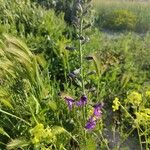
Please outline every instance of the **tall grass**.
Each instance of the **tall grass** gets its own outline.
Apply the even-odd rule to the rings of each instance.
[[[105,18],[107,14],[108,14],[115,10],[128,10],[132,12],[136,15],[137,19],[137,23],[135,29],[138,32],[145,32],[150,30],[150,2],[142,1],[127,1],[109,0],[93,0],[94,7],[96,8],[96,11],[98,15],[100,21],[99,22],[99,26],[101,26],[103,22],[106,18]]]
[[[0,18],[2,18],[0,25],[0,149],[8,149],[63,150],[90,150],[99,149],[103,150],[108,149],[125,149],[123,144],[133,132],[133,141],[138,140],[137,133],[140,141],[136,143],[136,148],[130,148],[129,144],[126,149],[139,149],[139,145],[148,147],[150,143],[150,132],[149,128],[150,124],[150,101],[150,84],[149,82],[150,76],[149,72],[150,68],[150,34],[148,33],[142,36],[135,33],[121,33],[116,35],[116,33],[109,35],[92,27],[89,19],[91,11],[82,11],[82,8],[89,8],[89,5],[76,5],[77,17],[79,19],[75,19],[76,31],[72,30],[72,27],[68,27],[61,16],[56,16],[54,11],[45,9],[34,3],[24,4],[27,0],[22,0],[19,4],[14,0],[10,4],[9,0],[0,0]],[[107,6],[101,5],[103,1],[97,1],[97,10],[104,16],[100,19],[105,19],[105,14],[110,13],[113,9],[125,8],[124,4],[129,6],[129,2],[121,2],[115,1],[103,2]],[[135,142],[130,142],[133,146]],[[5,33],[13,34],[12,36]]]

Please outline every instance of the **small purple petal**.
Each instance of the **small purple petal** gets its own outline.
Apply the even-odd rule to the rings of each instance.
[[[72,110],[72,108],[74,104],[74,99],[65,97],[65,101],[66,100],[68,104],[69,110]]]
[[[100,103],[96,104],[92,107],[94,107],[94,111],[90,118],[86,124],[85,128],[88,130],[91,130],[95,128],[96,124],[97,121],[99,121],[97,120],[101,118],[102,112],[101,110],[104,105],[104,103]]]
[[[98,108],[98,106],[101,110],[104,105],[103,101],[102,103],[98,103],[93,106],[94,108]]]
[[[76,105],[79,106],[83,106],[87,104],[87,98],[84,94],[80,99],[80,100],[76,102]]]
[[[93,119],[93,117],[91,117],[86,124],[85,128],[88,130],[91,130],[95,128],[96,124],[96,120]]]
[[[71,78],[75,78],[77,76],[73,73],[69,73],[69,75]]]
[[[101,110],[104,104],[103,103],[99,103],[97,104],[96,104],[92,107],[94,107],[94,111],[93,116],[97,117],[98,120],[101,116],[102,114],[102,111]]]

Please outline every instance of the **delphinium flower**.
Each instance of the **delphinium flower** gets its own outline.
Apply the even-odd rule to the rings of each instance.
[[[99,104],[95,104],[93,107],[94,109],[92,114],[87,122],[85,127],[87,130],[91,130],[95,128],[96,124],[96,122],[100,119],[102,115],[102,111],[101,110],[104,104],[102,103],[97,103]]]
[[[77,107],[81,107],[86,105],[87,103],[87,97],[88,96],[84,95],[82,96],[81,96],[80,100],[75,102],[75,101],[72,97],[68,96],[64,96],[64,98],[66,101],[68,105],[69,110],[73,110],[72,109],[75,104]]]
[[[93,116],[94,116],[98,119],[101,117],[102,113],[102,111],[101,110],[104,104],[103,103],[100,103],[96,104],[92,107],[94,107],[94,111]]]
[[[76,102],[76,106],[80,106],[78,107],[83,106],[87,104],[87,96],[83,95],[80,99],[80,100]]]
[[[91,130],[95,128],[96,125],[96,121],[94,117],[93,119],[92,115],[89,120],[87,122],[85,127],[87,130]]]
[[[67,97],[63,98],[65,99],[68,105],[69,110],[72,110],[72,108],[74,104],[74,102],[75,102],[73,98]]]

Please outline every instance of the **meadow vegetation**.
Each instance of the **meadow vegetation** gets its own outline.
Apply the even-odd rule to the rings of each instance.
[[[18,1],[0,0],[0,149],[6,149],[15,150],[19,149],[28,150],[32,149],[39,150],[96,150],[127,149],[148,150],[150,146],[150,63],[150,37],[149,30],[150,20],[149,3],[108,1],[96,1],[84,0],[81,2],[71,0],[66,2],[62,1],[40,0],[27,0]],[[92,3],[94,7],[90,7]]]
[[[93,0],[93,4],[94,4],[96,8],[97,18],[96,20],[97,26],[101,29],[111,30],[113,25],[113,28],[118,28],[116,29],[120,30],[118,27],[119,24],[124,25],[123,22],[124,22],[130,26],[132,26],[131,30],[140,33],[144,33],[148,31],[150,31],[150,15],[149,11],[150,7],[150,3],[146,1],[132,1],[128,0],[126,1],[120,0],[122,1],[116,0]],[[112,21],[117,23],[115,24],[109,25],[106,23],[111,23],[111,18],[115,20]],[[128,31],[128,26],[123,28],[125,30],[127,29]]]

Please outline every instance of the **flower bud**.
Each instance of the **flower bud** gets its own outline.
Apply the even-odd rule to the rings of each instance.
[[[84,30],[92,26],[92,24],[90,23],[86,25],[83,27],[83,31]]]
[[[69,77],[74,78],[76,78],[76,75],[73,73],[69,73]]]
[[[74,51],[75,49],[75,47],[71,46],[73,47],[69,46],[66,46],[65,49],[70,51]]]
[[[93,87],[89,89],[88,92],[95,92],[97,90],[95,89],[97,88]]]
[[[85,37],[83,36],[78,37],[79,40],[85,40]]]
[[[82,42],[82,44],[84,44],[88,42],[89,42],[90,38],[89,40],[89,37],[88,37],[84,38],[84,40]]]
[[[77,69],[72,72],[76,75],[80,73],[81,68]]]
[[[90,75],[96,74],[96,71],[94,70],[90,72],[87,74]]]
[[[86,56],[85,59],[88,60],[93,60],[93,57],[91,56]]]
[[[83,11],[83,9],[80,3],[77,3],[76,6],[76,10],[78,13],[82,13]]]

